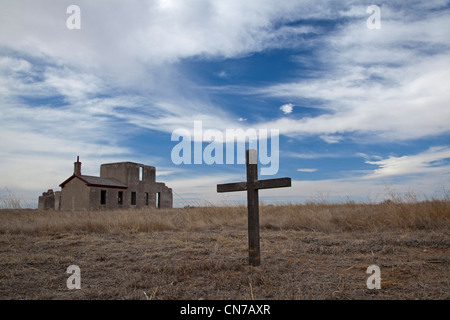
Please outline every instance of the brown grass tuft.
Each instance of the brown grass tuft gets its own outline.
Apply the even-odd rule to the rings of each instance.
[[[245,227],[247,217],[246,206],[224,207],[209,207],[176,209],[152,210],[82,211],[74,212],[43,211],[27,209],[21,210],[0,210],[0,233],[22,233],[41,234],[67,232],[126,233],[165,231],[194,231],[240,225]],[[261,228],[280,230],[304,230],[330,232],[335,231],[367,230],[391,228],[396,229],[425,229],[450,228],[450,202],[437,200],[415,203],[395,202],[386,202],[378,204],[317,204],[311,203],[303,205],[264,205],[260,207],[260,222]]]

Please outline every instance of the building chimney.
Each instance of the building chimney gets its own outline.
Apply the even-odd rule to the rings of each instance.
[[[81,176],[81,162],[79,162],[79,156],[77,156],[77,160],[74,164],[74,175],[78,175]]]

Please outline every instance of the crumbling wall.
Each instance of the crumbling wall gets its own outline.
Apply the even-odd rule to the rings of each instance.
[[[157,182],[154,189],[153,188],[154,192],[159,194],[159,199],[154,200],[160,203],[155,203],[155,207],[158,208],[162,209],[167,208],[172,208],[173,206],[173,196],[172,189],[167,187],[164,183]]]
[[[60,191],[54,192],[53,189],[48,189],[48,191],[43,193],[40,197],[39,195],[38,204],[38,209],[41,210],[59,210],[60,208],[61,193]]]

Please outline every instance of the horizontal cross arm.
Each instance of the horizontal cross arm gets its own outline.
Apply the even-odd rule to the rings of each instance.
[[[246,191],[247,189],[247,183],[245,182],[238,182],[236,183],[218,184],[217,187],[217,191],[218,193],[227,192],[242,191]]]
[[[271,179],[261,180],[255,181],[255,188],[258,189],[280,188],[283,187],[291,187],[291,178],[280,178],[276,179]]]

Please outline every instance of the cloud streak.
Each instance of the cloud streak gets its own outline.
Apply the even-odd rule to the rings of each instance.
[[[310,173],[315,172],[319,169],[313,168],[301,168],[296,170],[299,172]]]
[[[419,174],[423,175],[430,174],[441,174],[445,176],[450,176],[450,165],[448,161],[450,158],[450,148],[447,146],[440,146],[438,147],[433,147],[421,153],[414,155],[407,155],[399,157],[393,156],[386,159],[382,159],[374,161],[366,161],[367,164],[378,166],[379,168],[364,176],[365,179],[376,179],[399,176],[407,176]]]
[[[450,92],[447,87],[450,82],[450,25],[448,1],[411,1],[407,7],[396,1],[381,3],[383,21],[381,30],[368,30],[365,23],[367,18],[366,7],[351,1],[227,1],[120,1],[96,2],[80,0],[82,30],[70,30],[66,28],[68,2],[22,0],[1,5],[0,16],[0,132],[0,153],[4,160],[0,172],[3,184],[36,189],[55,181],[48,176],[61,177],[55,172],[67,172],[76,154],[93,159],[92,170],[96,170],[99,162],[108,159],[135,157],[142,147],[133,145],[134,137],[140,135],[151,141],[178,128],[192,129],[194,121],[203,121],[204,129],[249,128],[280,129],[280,135],[298,139],[317,138],[331,147],[350,142],[368,144],[405,142],[448,134]],[[291,52],[290,61],[297,69],[281,80],[232,83],[236,73],[225,64],[276,50]],[[379,167],[365,176],[365,181],[417,173],[436,173],[448,167],[438,165],[447,151],[444,145],[417,155],[367,160],[366,164]],[[186,60],[218,64],[211,74],[217,83],[205,85],[185,67]],[[279,153],[287,158],[311,159],[335,157],[338,153],[313,150],[305,153]],[[262,104],[250,111],[223,105],[223,100],[249,101]],[[42,167],[55,168],[36,172],[27,165],[27,155]],[[165,178],[171,173],[182,179],[180,172],[167,165]],[[303,113],[303,106],[317,112]],[[426,154],[437,160],[427,161]]]

